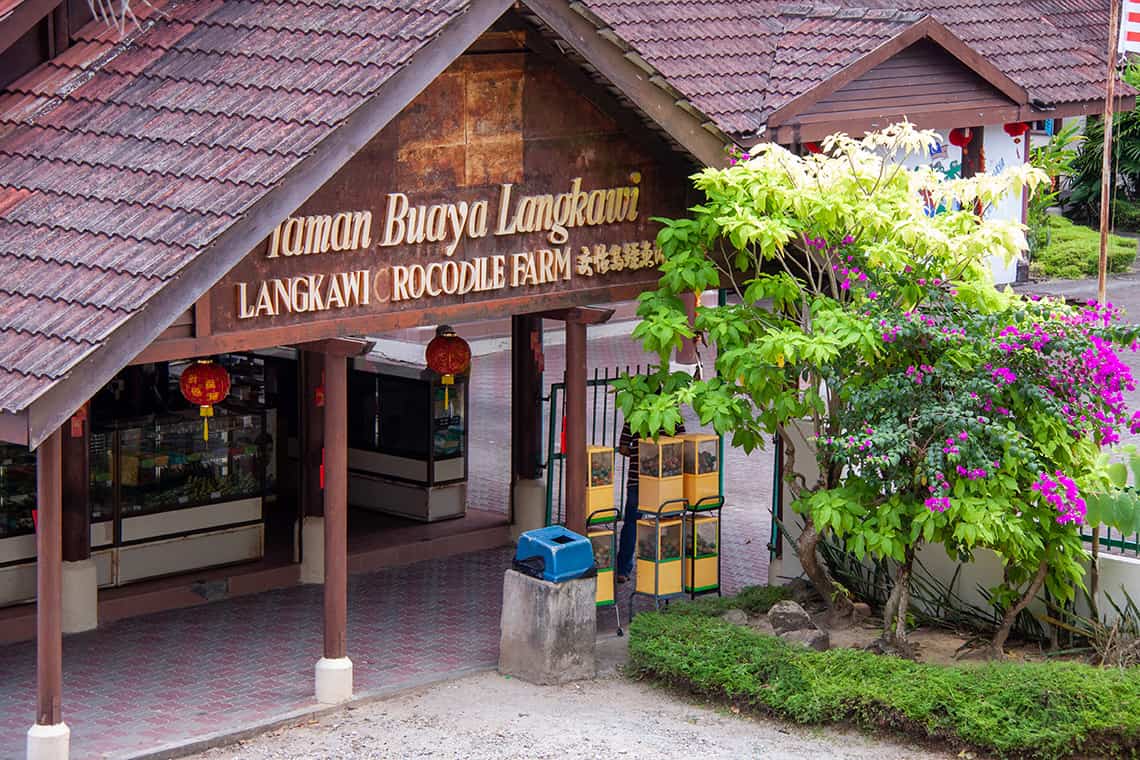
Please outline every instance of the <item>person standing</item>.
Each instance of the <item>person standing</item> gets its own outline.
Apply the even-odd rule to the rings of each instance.
[[[616,582],[620,584],[627,582],[632,574],[634,566],[634,552],[636,544],[636,525],[639,514],[639,436],[633,434],[628,421],[623,426],[619,439],[618,452],[628,459],[626,478],[626,496],[622,526],[620,534],[617,562]],[[679,422],[675,434],[682,434],[686,432],[683,422]],[[663,434],[664,430],[659,430],[658,435]]]

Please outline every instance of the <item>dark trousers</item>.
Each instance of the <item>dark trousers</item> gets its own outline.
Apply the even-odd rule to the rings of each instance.
[[[639,490],[637,481],[635,481],[627,485],[627,489],[622,528],[620,533],[618,554],[616,566],[617,575],[631,576],[634,566],[634,553],[636,545],[636,522],[639,514],[638,505]]]

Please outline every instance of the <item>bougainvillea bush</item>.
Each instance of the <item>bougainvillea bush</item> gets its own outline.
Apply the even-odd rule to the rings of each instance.
[[[1121,395],[1133,382],[1114,349],[1131,344],[1135,332],[1118,324],[1116,310],[1031,301],[993,288],[988,260],[1016,255],[1026,246],[1022,226],[977,214],[1005,194],[1041,184],[1045,175],[1029,166],[1012,167],[999,176],[949,180],[929,170],[905,168],[906,155],[927,152],[938,136],[901,123],[856,141],[841,134],[825,141],[821,153],[801,157],[775,145],[763,145],[727,169],[706,169],[693,178],[706,199],[684,219],[666,220],[658,239],[665,256],[659,289],[643,295],[635,336],[664,359],[657,375],[626,378],[619,386],[619,402],[632,427],[644,434],[673,429],[683,404],[748,451],[775,435],[782,440],[789,488],[805,524],[796,546],[804,571],[840,616],[851,603],[816,556],[820,532],[834,532],[856,553],[897,563],[896,587],[884,616],[888,638],[903,637],[910,564],[921,543],[938,543],[962,557],[975,547],[993,548],[1006,564],[1005,580],[993,597],[1010,620],[1044,582],[1061,599],[1080,583],[1082,489],[1098,485],[1097,451],[1132,424]],[[667,371],[666,357],[684,337],[716,348],[716,376],[704,379]],[[724,286],[735,292],[737,304],[699,308],[691,326],[679,295]],[[810,481],[797,473],[796,456],[815,455],[820,475]],[[791,426],[806,426],[815,450],[797,453]]]

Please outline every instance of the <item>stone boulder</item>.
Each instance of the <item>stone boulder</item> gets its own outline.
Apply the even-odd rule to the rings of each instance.
[[[778,635],[791,631],[808,630],[816,628],[814,622],[805,610],[797,602],[785,600],[778,602],[770,608],[767,617],[774,631]]]
[[[817,651],[827,651],[830,646],[830,639],[829,635],[826,631],[816,628],[808,629],[788,631],[779,635],[781,639],[787,642],[799,644],[808,647]]]
[[[729,609],[720,616],[723,620],[736,625],[748,625],[748,615],[743,610],[737,609]]]

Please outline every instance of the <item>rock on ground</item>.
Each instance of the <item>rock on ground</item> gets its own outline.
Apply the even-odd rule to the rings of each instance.
[[[645,684],[621,678],[616,669],[624,654],[625,639],[599,640],[599,673],[608,674],[594,681],[554,686],[536,686],[488,672],[422,688],[297,723],[229,747],[219,747],[194,756],[198,760],[372,760],[383,758],[452,758],[498,760],[581,757],[586,758],[674,759],[684,757],[781,760],[912,760],[919,758],[949,760],[955,756],[838,730],[799,727],[740,716],[724,708],[703,706]]]
[[[768,620],[776,634],[782,634],[789,631],[808,630],[816,627],[813,621],[806,611],[797,602],[785,600],[778,602],[772,606],[767,614]]]

